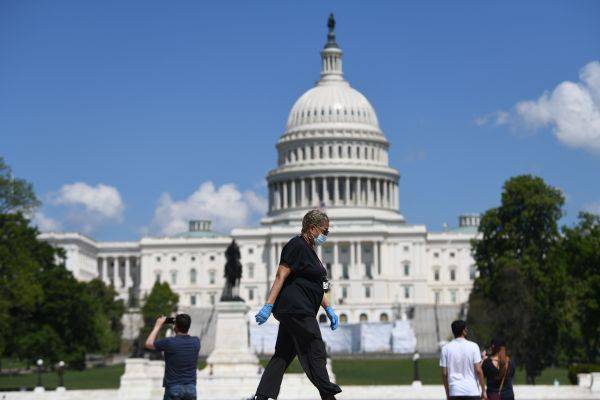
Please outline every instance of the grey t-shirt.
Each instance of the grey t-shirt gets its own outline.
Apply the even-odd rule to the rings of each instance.
[[[200,349],[200,340],[198,337],[186,335],[178,335],[155,341],[153,346],[164,353],[165,363],[165,371],[163,381],[163,387],[169,387],[176,385],[196,384],[196,376],[198,357]]]

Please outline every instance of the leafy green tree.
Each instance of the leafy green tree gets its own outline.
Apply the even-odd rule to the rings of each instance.
[[[125,305],[123,300],[117,299],[118,294],[114,288],[105,284],[101,279],[94,279],[87,283],[87,289],[92,297],[98,301],[103,313],[109,322],[111,338],[110,352],[116,352],[120,351],[121,338],[123,331],[123,327],[122,318],[125,312]]]
[[[558,262],[555,256],[560,239],[558,221],[562,215],[563,196],[559,190],[548,185],[540,178],[527,175],[510,178],[504,185],[500,206],[489,210],[483,215],[479,229],[481,239],[473,240],[473,254],[479,273],[469,300],[470,306],[467,321],[476,340],[481,344],[487,344],[492,335],[500,335],[506,339],[514,357],[525,369],[528,382],[532,383],[545,367],[554,363],[559,348],[566,294],[567,276],[562,263]]]
[[[137,355],[143,354],[143,346],[147,337],[152,329],[158,316],[163,315],[169,316],[173,313],[177,311],[179,296],[173,292],[167,282],[159,282],[157,281],[148,295],[144,297],[144,304],[141,309],[144,324],[136,341],[136,351]],[[164,335],[166,328],[165,327],[159,335]]]
[[[50,362],[54,363],[62,359],[71,367],[81,369],[85,367],[85,353],[108,353],[113,345],[109,321],[103,311],[101,304],[90,292],[86,283],[77,281],[72,274],[62,265],[50,265],[43,269],[39,277],[43,290],[43,299],[38,303],[32,319],[28,322],[28,329],[20,333],[21,343],[21,357],[31,360],[39,356],[36,347],[27,347],[28,343],[36,344],[40,342],[39,336],[50,337],[50,329],[54,332],[63,345],[47,349],[46,355]]]
[[[600,216],[589,213],[580,213],[578,222],[573,228],[563,227],[563,238],[560,252],[569,276],[569,287],[571,305],[573,309],[572,316],[567,327],[565,344],[571,360],[579,358],[578,349],[583,349],[582,361],[597,363],[600,346]]]
[[[42,266],[53,265],[60,253],[45,243],[37,241],[37,231],[28,226],[28,221],[19,213],[14,214],[0,214],[0,354],[13,355],[17,348],[16,341],[19,333],[27,331],[29,323],[32,319],[39,303],[43,298],[43,288],[38,278]]]
[[[34,192],[32,184],[22,179],[12,177],[12,169],[5,163],[3,158],[0,157],[0,214],[21,212],[29,215],[40,204]]]
[[[64,264],[64,252],[38,239],[39,231],[30,225],[24,214],[30,214],[39,203],[30,184],[23,180],[13,178],[10,169],[0,157],[0,355],[16,356],[29,361],[42,357],[53,363],[63,359],[72,367],[83,368],[86,353],[94,352],[104,354],[118,349],[122,327],[120,319],[124,311],[123,302],[115,300],[116,293],[99,282],[78,282]]]

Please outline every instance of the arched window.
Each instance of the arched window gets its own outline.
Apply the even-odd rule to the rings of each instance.
[[[380,322],[388,322],[389,320],[388,314],[386,313],[381,313],[379,318]]]
[[[176,285],[177,283],[177,272],[178,271],[175,270],[171,271],[171,283],[172,285]]]
[[[255,268],[254,263],[249,263],[248,266],[248,277],[249,279],[253,279],[254,277],[254,270]]]
[[[439,281],[440,279],[440,271],[439,267],[435,267],[437,268],[434,268],[434,281]]]
[[[319,323],[325,323],[327,322],[327,318],[325,314],[320,314],[318,320],[319,318]]]
[[[190,271],[190,283],[195,284],[197,280],[197,272],[195,268],[192,268]]]
[[[348,158],[352,158],[352,147],[350,146],[348,146],[347,151]]]
[[[456,279],[456,270],[455,268],[451,268],[450,271],[449,276],[450,274],[450,279],[451,281],[455,281]]]
[[[368,317],[366,313],[361,313],[359,317],[359,321],[362,322],[368,322]]]
[[[339,320],[340,324],[344,324],[347,323],[348,319],[347,315],[343,313],[341,315],[340,313]]]
[[[216,276],[215,270],[210,270],[209,273],[209,284],[215,284]]]

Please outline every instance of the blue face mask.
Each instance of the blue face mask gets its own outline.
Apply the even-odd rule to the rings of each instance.
[[[327,236],[321,233],[320,233],[318,237],[314,239],[314,241],[315,245],[319,246],[323,245],[326,241],[327,240]]]

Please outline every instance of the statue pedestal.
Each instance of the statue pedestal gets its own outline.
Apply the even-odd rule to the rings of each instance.
[[[250,308],[245,302],[232,301],[217,303],[216,308],[217,316],[215,346],[207,361],[207,366],[199,372],[197,382],[199,399],[241,399],[251,397],[254,393],[262,372],[257,356],[251,351],[249,343],[249,334],[247,314]]]
[[[249,334],[247,314],[250,308],[245,302],[232,301],[230,302],[221,302],[217,303],[216,308],[217,315],[215,344],[214,349],[207,360],[207,367],[200,372],[201,375],[206,374],[216,376],[221,376],[247,374],[254,376],[258,376],[259,365],[259,361],[256,355],[251,351],[249,343]]]

